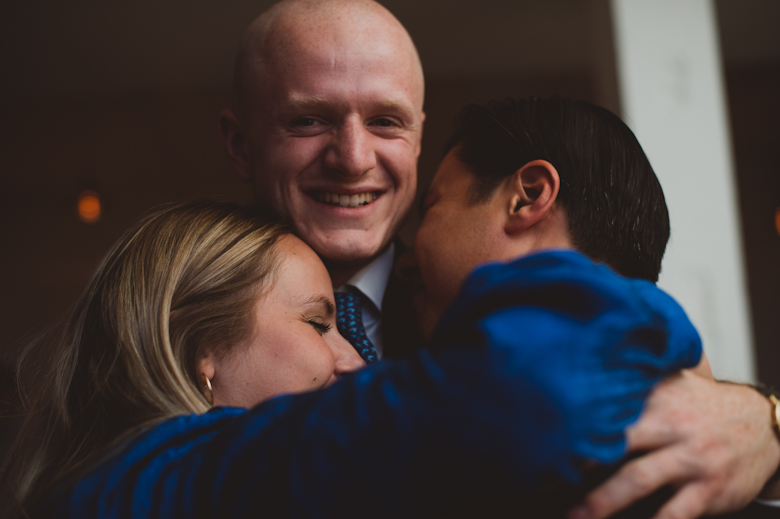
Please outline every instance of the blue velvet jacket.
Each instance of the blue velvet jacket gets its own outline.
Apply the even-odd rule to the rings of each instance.
[[[700,339],[680,307],[652,283],[624,278],[576,253],[556,251],[533,255],[508,264],[487,265],[476,270],[436,330],[430,348],[405,359],[386,361],[346,377],[324,391],[276,398],[253,409],[217,408],[206,414],[176,417],[138,435],[77,480],[65,482],[34,510],[33,517],[182,517],[389,517],[474,516],[520,510],[526,495],[550,480],[576,481],[588,461],[613,462],[625,455],[625,427],[635,421],[651,388],[664,376],[698,363],[701,353]]]

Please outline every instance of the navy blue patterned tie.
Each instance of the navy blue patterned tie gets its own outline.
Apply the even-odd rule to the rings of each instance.
[[[373,345],[366,335],[362,320],[361,304],[359,295],[351,292],[335,293],[337,309],[336,321],[338,332],[352,344],[366,363],[370,364],[378,361],[378,355]]]

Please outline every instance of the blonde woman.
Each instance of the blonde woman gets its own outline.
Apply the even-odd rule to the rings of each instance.
[[[30,347],[22,362],[29,416],[0,472],[1,516],[62,517],[346,517],[461,515],[504,512],[536,486],[541,475],[574,478],[589,455],[608,444],[619,457],[627,415],[639,413],[636,404],[659,378],[691,362],[690,331],[683,324],[668,345],[660,334],[632,334],[640,316],[610,303],[607,317],[612,335],[620,322],[622,341],[577,348],[577,364],[591,369],[576,376],[610,388],[611,378],[631,378],[630,390],[621,389],[622,404],[603,405],[608,389],[593,400],[570,394],[540,366],[567,358],[569,345],[547,344],[537,349],[513,340],[494,340],[485,324],[485,301],[492,301],[490,323],[501,322],[501,307],[520,329],[540,316],[538,307],[526,317],[507,294],[527,297],[524,287],[490,282],[529,267],[521,262],[482,268],[444,319],[443,332],[433,337],[434,352],[422,351],[409,359],[385,362],[351,374],[364,364],[353,348],[336,333],[334,296],[325,267],[313,251],[283,228],[229,203],[199,202],[168,207],[145,218],[116,244],[99,267],[67,322],[58,333]],[[589,295],[595,303],[623,298],[620,281]],[[642,354],[616,356],[609,348],[633,349]],[[610,370],[598,369],[602,358],[610,359]]]
[[[49,484],[86,467],[122,441],[171,417],[204,413],[214,405],[250,407],[277,394],[318,389],[334,382],[341,374],[365,365],[353,347],[335,331],[332,288],[324,267],[312,250],[280,226],[230,204],[200,202],[170,207],[145,218],[114,246],[97,270],[65,326],[46,340],[29,347],[23,362],[31,383],[26,389],[30,413],[5,466],[2,489],[4,505],[36,501]]]

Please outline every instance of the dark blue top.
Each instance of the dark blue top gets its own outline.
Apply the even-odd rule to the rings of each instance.
[[[33,517],[188,517],[417,517],[485,515],[509,505],[520,506],[526,493],[553,479],[577,480],[586,461],[612,462],[621,458],[625,450],[624,428],[636,420],[651,387],[667,374],[698,364],[702,352],[698,335],[678,304],[651,283],[623,278],[575,252],[554,251],[533,255],[511,263],[482,266],[472,275],[434,334],[431,348],[406,359],[383,362],[346,377],[324,391],[279,397],[251,409],[217,408],[204,415],[180,416],[141,433],[79,480],[65,483],[36,510]]]

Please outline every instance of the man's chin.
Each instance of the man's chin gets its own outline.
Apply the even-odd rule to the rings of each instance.
[[[300,236],[305,242],[315,250],[325,263],[357,264],[369,262],[379,255],[390,242],[391,236],[384,240],[376,240],[376,235],[366,231],[355,231],[351,230],[333,233],[329,233],[324,240],[322,235]]]

